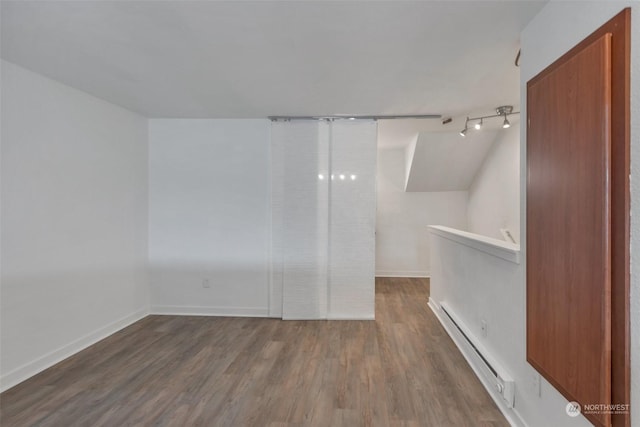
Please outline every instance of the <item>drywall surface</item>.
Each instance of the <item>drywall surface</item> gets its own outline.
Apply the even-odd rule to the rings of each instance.
[[[308,116],[344,112],[361,113],[469,111],[482,102],[491,105],[517,101],[518,69],[508,66],[498,67],[494,64],[511,64],[520,31],[542,6],[542,1],[510,2],[390,1],[118,1],[114,2],[58,1],[2,1],[2,57],[154,118],[257,118],[281,113]]]
[[[376,275],[396,277],[425,277],[429,275],[430,268],[429,241],[428,225],[443,225],[463,230],[467,228],[466,212],[467,208],[467,191],[435,192],[404,192],[404,185],[406,161],[404,148],[378,149],[377,198],[376,241]]]
[[[444,235],[431,233],[432,252],[431,299],[438,305],[446,303],[470,333],[473,341],[484,349],[485,358],[498,366],[515,381],[515,406],[504,413],[514,425],[543,426],[583,426],[590,425],[583,417],[573,418],[567,416],[565,409],[568,402],[544,380],[540,395],[539,377],[526,361],[525,340],[525,317],[523,304],[525,291],[522,280],[522,256],[520,252],[519,263],[496,256],[491,245],[481,244],[472,245],[459,242]],[[488,389],[494,398],[501,399],[495,389]],[[497,244],[509,245],[505,243],[496,239]],[[486,246],[484,250],[476,248]]]
[[[528,373],[524,367],[524,356],[522,347],[514,344],[522,339],[522,325],[510,320],[521,316],[521,307],[508,302],[521,300],[523,293],[522,287],[517,286],[520,272],[519,255],[519,246],[502,241],[482,236],[434,227],[430,229],[432,271],[430,283],[430,304],[436,313],[441,304],[446,303],[448,309],[461,325],[477,348],[482,348],[483,355],[501,375],[507,374],[516,380],[516,405],[518,405],[521,389],[534,385],[523,380]],[[506,413],[506,417],[517,420],[517,416],[511,413]],[[531,424],[531,426],[558,425],[553,423],[544,424]],[[490,393],[497,397],[497,392],[491,388]]]
[[[269,192],[269,168],[270,122],[266,120],[222,120],[158,119],[149,121],[149,252],[152,312],[161,313],[260,316],[268,316],[270,203]]]
[[[1,359],[0,364],[2,388],[6,389],[147,314],[148,304],[148,285],[146,272],[147,238],[147,120],[140,116],[7,62],[2,61],[2,208]]]
[[[488,129],[487,127],[480,132],[474,131],[468,132],[466,137],[462,137],[457,131],[441,132],[420,132],[412,151],[408,151],[406,155],[411,156],[408,164],[410,169],[407,174],[406,188],[407,192],[433,192],[456,191],[467,191],[471,185],[476,174],[496,138],[497,131]]]
[[[467,210],[468,230],[471,232],[503,240],[500,228],[507,228],[518,243],[520,240],[520,135],[519,126],[513,126],[510,128],[499,132],[495,141],[477,173],[469,190],[469,197]]]
[[[636,213],[631,219],[631,390],[632,426],[640,426],[640,240],[640,215],[636,215],[640,208],[640,137],[640,30],[640,8],[635,1],[598,1],[568,2],[558,1],[548,3],[523,31],[522,37],[521,90],[522,105],[526,108],[526,82],[537,74],[599,27],[626,7],[632,6],[631,57],[631,189],[631,211]],[[564,412],[565,399],[551,386],[544,379],[541,399],[532,394],[523,395],[518,410],[523,418],[533,425],[545,417]],[[522,247],[526,254],[525,229],[526,220],[525,202],[527,197],[523,197],[521,203],[521,223]],[[526,163],[526,133],[523,128],[521,135],[521,168],[525,171]],[[573,425],[579,420],[586,425],[586,420],[581,417],[572,420],[559,418],[560,425]],[[521,175],[521,191],[524,196],[526,189],[526,174]],[[524,269],[518,284],[524,288]],[[525,302],[523,297],[519,303],[523,310]],[[524,325],[524,315],[517,320]],[[518,345],[524,347],[524,337]]]

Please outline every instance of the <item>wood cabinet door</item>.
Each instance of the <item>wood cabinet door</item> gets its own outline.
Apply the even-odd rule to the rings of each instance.
[[[559,64],[554,64],[530,81],[527,86],[527,247],[527,360],[569,400],[583,404],[611,404],[611,34],[607,33],[572,53]],[[610,425],[609,413],[585,414],[589,420],[597,425]]]

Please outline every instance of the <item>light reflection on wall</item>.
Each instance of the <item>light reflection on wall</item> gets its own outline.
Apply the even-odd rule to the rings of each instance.
[[[346,180],[346,177],[349,176],[350,180],[354,181],[354,180],[358,179],[356,174],[342,173],[337,175],[341,181],[342,180]],[[321,173],[317,175],[319,180],[324,180],[326,176],[325,174]],[[335,180],[335,174],[331,174],[330,177],[331,180]]]

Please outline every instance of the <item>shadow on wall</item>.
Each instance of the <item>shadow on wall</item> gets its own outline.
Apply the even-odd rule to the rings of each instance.
[[[469,189],[469,197],[467,210],[468,226],[468,231],[501,240],[505,240],[500,230],[508,229],[519,244],[520,240],[520,125],[515,125],[507,130],[498,132],[496,139],[476,175]]]

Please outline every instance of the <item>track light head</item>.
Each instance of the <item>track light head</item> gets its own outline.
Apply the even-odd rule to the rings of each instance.
[[[510,127],[510,123],[507,117],[510,113],[511,115],[513,111],[513,106],[509,106],[505,105],[506,106],[501,106],[496,108],[496,111],[498,115],[504,116],[504,119],[502,127],[505,129]]]
[[[475,124],[474,127],[476,130],[480,130],[482,127],[483,123],[483,119],[479,119],[481,120]]]
[[[465,122],[465,126],[463,130],[459,132],[462,137],[465,137],[468,130],[469,117],[467,117]]]

